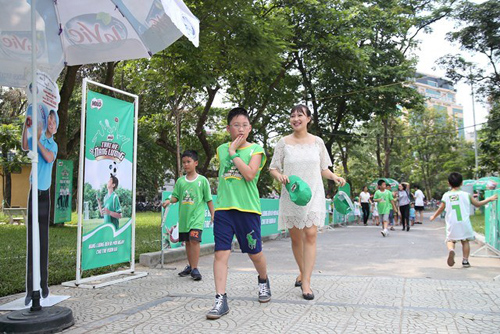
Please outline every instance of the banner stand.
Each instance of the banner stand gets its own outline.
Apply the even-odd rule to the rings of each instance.
[[[135,272],[135,224],[136,212],[135,208],[136,196],[137,152],[138,102],[138,96],[88,79],[84,77],[82,85],[81,127],[80,146],[80,153],[78,177],[78,220],[77,243],[77,255],[76,280],[62,283],[63,286],[70,287],[77,287],[93,289],[124,282],[129,280],[143,277],[149,274],[146,272]],[[132,194],[131,233],[130,268],[125,270],[110,273],[81,279],[82,270],[82,254],[83,206],[84,171],[85,149],[85,137],[87,106],[87,85],[90,84],[134,98],[134,132],[133,136],[134,140],[133,152],[132,177]],[[121,277],[117,279],[107,280],[111,278],[126,275],[126,277]]]
[[[469,256],[474,257],[493,258],[500,258],[500,251],[495,249],[490,245],[486,243],[484,245],[475,251]]]
[[[99,288],[119,283],[122,283],[130,280],[144,277],[149,274],[146,272],[132,272],[129,270],[125,270],[106,274],[80,279],[80,282],[77,284],[76,280],[64,282],[60,285],[67,287],[76,287],[88,289],[92,289]],[[120,275],[130,275],[128,276],[117,279],[103,282],[103,280]]]

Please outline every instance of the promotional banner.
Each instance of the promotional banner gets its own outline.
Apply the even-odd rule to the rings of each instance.
[[[486,205],[485,216],[485,240],[487,244],[488,244],[497,250],[500,250],[500,201],[498,200],[489,203]],[[500,189],[495,190],[487,190],[485,196],[489,197],[497,193],[500,198]]]
[[[48,129],[48,125],[49,114],[53,115],[56,127],[52,134],[52,135],[56,133],[59,122],[59,118],[57,113],[60,100],[59,90],[57,84],[50,76],[43,72],[37,70],[37,87],[36,91],[37,95],[38,112],[37,117],[37,132],[38,136],[45,135]],[[32,131],[34,124],[32,124],[33,113],[32,102],[32,83],[27,88],[28,106],[26,114],[25,128],[26,138],[31,148],[32,143]],[[46,137],[50,135],[47,134]]]
[[[73,161],[69,160],[57,160],[56,165],[55,202],[54,219],[54,223],[63,223],[71,221],[71,205],[72,201],[73,179]]]
[[[85,139],[83,203],[82,258],[81,266],[83,270],[95,268],[118,263],[129,262],[131,258],[132,226],[132,214],[133,174],[134,122],[134,104],[94,92],[89,90],[87,94],[87,105]]]
[[[261,213],[262,211],[261,220],[261,232],[262,236],[266,236],[280,233],[280,230],[278,229],[279,199],[260,199],[261,205]]]

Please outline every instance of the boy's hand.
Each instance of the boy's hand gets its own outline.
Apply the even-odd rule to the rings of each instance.
[[[166,199],[168,200],[166,200],[162,203],[162,207],[165,208],[170,204],[170,200]]]
[[[430,221],[432,221],[436,218],[435,217],[434,215],[430,217]]]
[[[494,195],[489,198],[491,200],[489,201],[494,201],[498,199],[498,195],[496,194]]]
[[[239,135],[231,144],[229,148],[229,153],[230,155],[234,155],[235,154],[237,149],[245,142],[243,135]]]

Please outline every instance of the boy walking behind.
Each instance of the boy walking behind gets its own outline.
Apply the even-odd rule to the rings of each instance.
[[[202,240],[202,234],[205,218],[205,203],[207,203],[213,222],[214,214],[214,209],[210,187],[208,180],[203,176],[198,174],[196,170],[198,163],[198,155],[196,151],[188,150],[181,155],[183,170],[184,168],[186,175],[181,177],[177,180],[171,197],[162,204],[165,209],[171,203],[180,202],[179,207],[179,241],[184,242],[188,261],[188,265],[177,275],[184,277],[189,275],[196,281],[202,280],[202,276],[199,271],[198,266],[200,251],[200,244]]]
[[[261,170],[265,164],[266,158],[263,148],[257,144],[247,142],[247,138],[251,130],[250,120],[246,110],[242,108],[233,108],[227,116],[227,130],[230,134],[232,142],[223,144],[217,148],[217,157],[220,163],[219,170],[219,182],[215,213],[214,224],[215,255],[214,260],[214,274],[216,294],[214,307],[205,315],[209,319],[217,319],[229,312],[226,291],[228,264],[233,236],[235,235],[243,253],[248,253],[258,273],[259,302],[264,303],[272,299],[267,271],[266,259],[262,251],[261,230],[261,214],[260,199],[257,187],[257,183]]]
[[[460,241],[462,244],[463,257],[462,266],[466,268],[470,267],[468,260],[470,249],[469,241],[475,239],[474,233],[470,221],[470,204],[472,203],[476,208],[498,199],[496,194],[479,202],[468,193],[460,189],[463,179],[461,174],[454,172],[449,175],[448,180],[449,184],[452,189],[444,194],[440,206],[430,219],[432,221],[446,209],[445,223],[446,221],[446,233],[447,231],[446,241],[449,252],[447,263],[450,267],[454,265],[455,250],[455,242]]]
[[[385,237],[389,235],[389,233],[387,229],[389,221],[389,216],[391,209],[395,212],[396,208],[392,192],[386,189],[386,182],[383,180],[379,180],[378,183],[379,190],[376,191],[374,195],[373,201],[377,203],[378,211],[383,230],[382,229],[381,234]]]

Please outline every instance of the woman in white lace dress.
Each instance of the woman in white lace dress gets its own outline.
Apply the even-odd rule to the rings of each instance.
[[[288,176],[293,175],[298,176],[310,186],[312,194],[310,202],[305,206],[298,206],[291,201],[287,189],[283,185],[280,200],[278,225],[280,229],[288,229],[291,237],[293,253],[299,269],[299,274],[294,285],[302,288],[303,298],[310,300],[315,298],[311,287],[311,275],[314,267],[316,256],[316,245],[317,229],[325,224],[325,194],[322,177],[345,185],[345,180],[333,173],[328,168],[332,163],[322,139],[308,133],[307,127],[311,120],[311,113],[305,105],[297,105],[291,110],[290,121],[293,133],[280,139],[276,146],[270,167],[270,173],[276,180],[284,184],[289,183]]]

